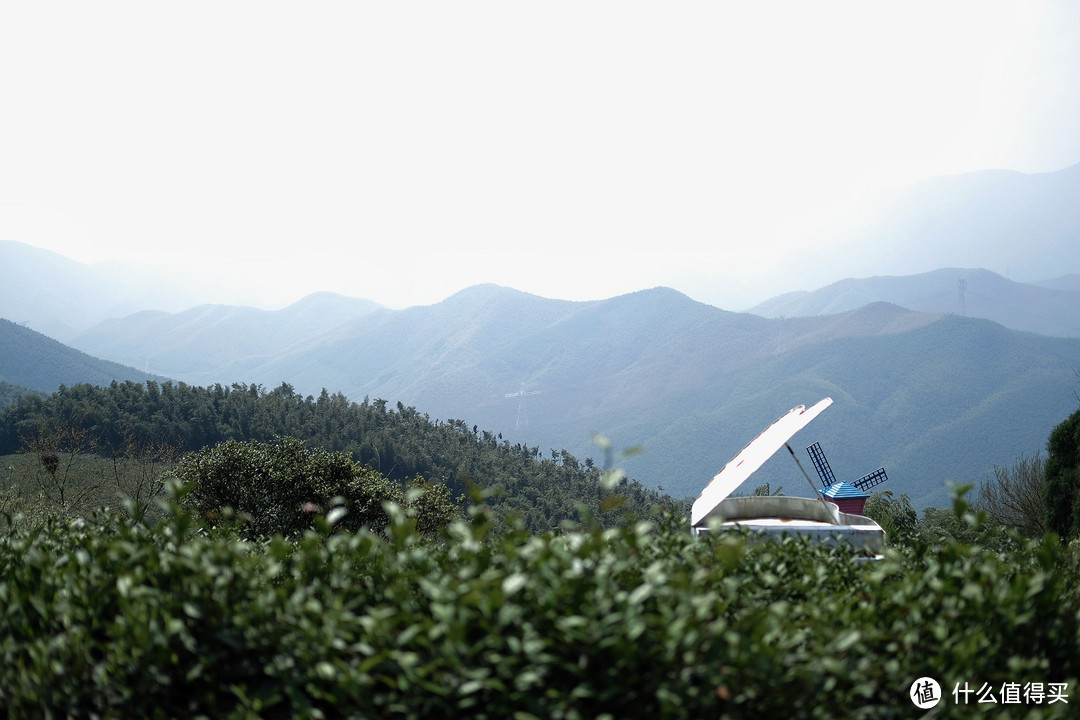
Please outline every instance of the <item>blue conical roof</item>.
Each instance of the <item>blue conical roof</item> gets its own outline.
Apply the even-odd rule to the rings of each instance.
[[[826,497],[842,499],[851,498],[869,498],[869,494],[852,485],[845,482],[838,482],[826,488],[823,492]]]

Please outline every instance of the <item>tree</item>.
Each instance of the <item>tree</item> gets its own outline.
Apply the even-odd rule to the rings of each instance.
[[[82,511],[86,500],[94,496],[101,486],[101,478],[95,474],[85,472],[85,457],[97,449],[97,439],[77,422],[49,427],[40,427],[33,433],[21,438],[20,453],[33,457],[38,463],[25,465],[25,470],[30,476],[32,484],[36,485],[48,503],[63,514]]]
[[[113,452],[109,474],[119,496],[128,501],[129,510],[135,519],[140,519],[154,508],[154,501],[163,495],[167,476],[175,467],[179,453],[174,442],[153,439],[139,440],[129,433],[126,437],[123,452]]]
[[[1021,454],[1012,466],[994,466],[994,480],[983,482],[973,506],[976,510],[985,511],[992,520],[1004,527],[1012,529],[1027,537],[1034,538],[1040,537],[1045,533],[1047,513],[1044,462],[1040,454],[1029,456]]]
[[[969,545],[982,544],[983,537],[980,532],[980,528],[973,527],[963,512],[957,512],[955,508],[941,508],[929,507],[923,510],[923,516],[918,527],[919,538],[924,542],[931,545],[939,545],[950,542],[957,542]]]
[[[431,536],[447,525],[460,514],[458,505],[453,502],[449,488],[445,484],[429,482],[418,476],[409,482],[405,499],[416,520],[416,529],[422,535]]]
[[[918,533],[918,516],[905,493],[896,498],[890,490],[873,493],[866,503],[863,514],[877,522],[883,528],[890,543],[905,545],[910,544]]]
[[[1064,537],[1074,536],[1080,532],[1080,460],[1080,410],[1077,410],[1051,432],[1047,445],[1048,454],[1045,465],[1045,484],[1046,528]]]
[[[228,507],[243,521],[242,532],[247,537],[279,535],[294,536],[313,526],[315,517],[339,507],[345,511],[336,527],[356,531],[365,526],[379,533],[391,522],[384,505],[389,502],[401,506],[423,532],[433,533],[457,514],[457,508],[446,491],[442,492],[420,479],[408,497],[403,488],[373,469],[356,463],[345,453],[308,448],[302,440],[285,436],[272,443],[232,440],[187,455],[181,461],[176,474],[181,481],[193,485],[188,500],[198,512],[211,519],[222,517]]]

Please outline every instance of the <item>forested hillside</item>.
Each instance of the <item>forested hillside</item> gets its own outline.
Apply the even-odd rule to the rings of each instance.
[[[399,403],[395,407],[380,399],[351,402],[343,395],[323,391],[318,397],[298,395],[288,383],[268,392],[256,385],[196,387],[183,384],[116,382],[104,387],[83,384],[63,388],[49,397],[25,396],[0,415],[0,455],[16,452],[24,438],[32,437],[42,429],[77,426],[99,441],[103,452],[118,451],[133,439],[172,443],[179,451],[193,451],[231,439],[269,441],[281,436],[295,437],[327,450],[344,452],[400,483],[417,476],[447,485],[455,497],[468,491],[471,484],[494,493],[487,501],[502,518],[517,511],[532,530],[556,528],[561,520],[580,518],[579,504],[599,513],[610,494],[600,486],[602,468],[590,459],[580,460],[566,451],[515,444],[460,420],[439,421]],[[625,479],[616,487],[627,511],[642,515],[659,506],[675,506],[675,500]]]
[[[55,391],[61,385],[72,385],[78,383],[107,384],[113,381],[141,381],[166,379],[130,367],[96,358],[67,346],[40,333],[0,317],[0,380],[33,390],[48,393]]]
[[[22,395],[33,393],[34,391],[24,387],[0,380],[0,410],[12,404]]]

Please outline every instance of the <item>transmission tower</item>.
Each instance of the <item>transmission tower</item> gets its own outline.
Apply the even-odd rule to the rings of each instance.
[[[514,398],[519,398],[515,430],[520,430],[523,426],[528,428],[528,421],[526,403],[526,397],[540,394],[539,390],[530,391],[526,391],[524,382],[522,382],[520,389],[516,392],[506,394],[505,398],[509,399]]]
[[[966,279],[961,278],[957,280],[957,284],[959,303],[959,314],[962,316],[966,316],[966,300],[965,296],[966,290]]]

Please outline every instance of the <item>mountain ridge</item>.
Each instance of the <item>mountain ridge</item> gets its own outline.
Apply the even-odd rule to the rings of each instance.
[[[1033,283],[1018,283],[985,269],[942,268],[931,272],[902,276],[876,276],[864,278],[847,278],[813,291],[800,291],[778,295],[751,308],[747,312],[773,318],[833,314],[853,309],[875,301],[890,302],[919,312],[952,313],[988,319],[1013,329],[1053,336],[1080,337],[1080,279],[1074,280],[1069,276]]]
[[[803,434],[822,442],[839,477],[856,477],[884,464],[894,482],[886,489],[909,494],[917,507],[947,502],[946,481],[977,482],[994,467],[1042,448],[1051,429],[1074,409],[1072,365],[1080,354],[1080,339],[1050,337],[1010,330],[994,322],[951,314],[921,313],[880,301],[836,315],[776,319],[721,310],[667,288],[655,288],[600,301],[577,302],[550,300],[495,285],[453,295],[442,303],[399,310],[362,306],[359,314],[293,342],[271,356],[224,357],[229,361],[208,371],[201,366],[176,379],[196,385],[252,383],[273,387],[285,381],[305,395],[326,388],[355,400],[368,397],[404,403],[436,418],[457,419],[499,432],[513,442],[565,449],[582,458],[595,453],[591,438],[601,432],[618,445],[642,445],[646,451],[622,462],[632,477],[679,497],[693,496],[716,471],[757,433],[790,407],[833,396],[834,406]],[[776,457],[753,478],[795,494],[809,492]],[[192,316],[220,321],[209,326],[251,330],[235,318],[265,317],[206,305]],[[213,353],[201,343],[214,334],[187,332],[189,355],[204,362]],[[273,322],[253,324],[264,336],[232,341],[252,347],[273,345]],[[132,333],[153,348],[161,341],[144,333]],[[300,307],[319,308],[319,297]]]
[[[81,383],[107,384],[113,381],[166,381],[166,378],[139,371],[131,367],[93,357],[46,336],[41,333],[0,317],[0,381],[42,393],[52,393],[61,385],[73,385]]]

